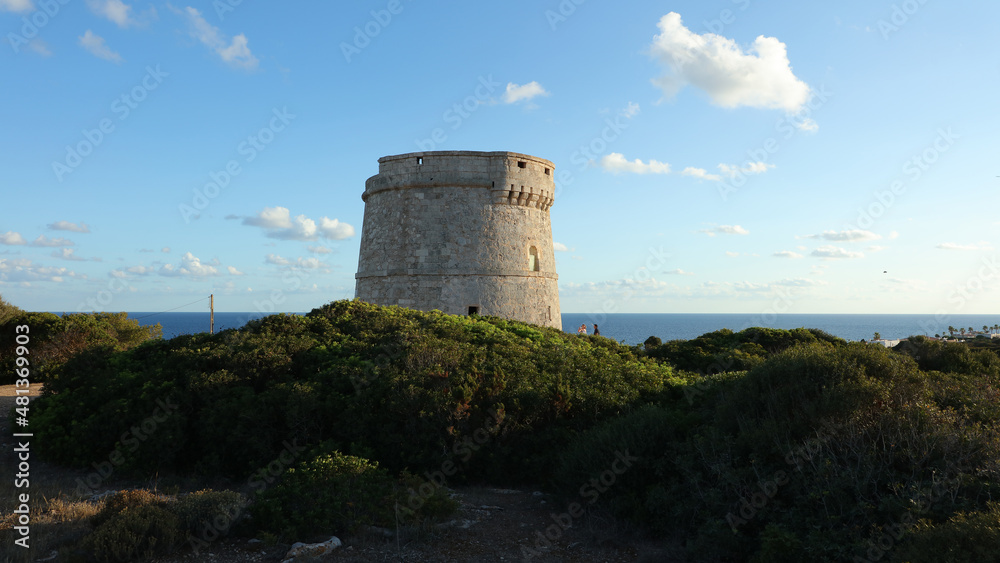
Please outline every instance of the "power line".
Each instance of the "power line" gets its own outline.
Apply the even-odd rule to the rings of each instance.
[[[164,311],[149,314],[141,317],[137,317],[132,320],[138,320],[172,311],[179,309],[210,299],[209,297],[206,297],[187,304]]]

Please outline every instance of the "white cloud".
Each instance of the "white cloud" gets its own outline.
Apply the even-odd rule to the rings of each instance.
[[[137,19],[131,15],[132,7],[126,4],[121,0],[88,0],[87,3],[92,12],[109,20],[115,23],[122,28],[139,23]],[[150,9],[149,16],[155,16],[155,8]]]
[[[319,230],[320,236],[327,239],[340,240],[352,237],[355,233],[354,227],[346,223],[341,222],[336,219],[329,219],[323,216],[320,220]]]
[[[265,258],[265,263],[283,266],[290,265],[291,263],[288,259],[284,258],[279,255],[273,254],[267,254]]]
[[[191,277],[205,277],[218,275],[218,269],[211,265],[202,263],[199,258],[195,257],[191,252],[187,252],[182,256],[180,264],[176,265],[170,264],[166,264],[160,268],[159,273],[162,276],[176,277],[178,276]]]
[[[796,259],[803,258],[803,255],[797,253],[792,251],[780,251],[774,253],[773,256],[781,258],[785,258]]]
[[[86,261],[87,259],[79,257],[74,254],[75,250],[71,248],[63,248],[60,250],[56,250],[50,255],[54,257],[72,261]]]
[[[147,266],[137,265],[139,266],[134,266],[123,269],[121,268],[113,270],[108,274],[112,277],[119,278],[127,278],[129,274],[145,276],[155,272],[156,268],[152,266]]]
[[[83,36],[79,36],[79,43],[89,52],[95,56],[119,64],[123,61],[122,57],[118,53],[113,51],[105,44],[105,40],[101,37],[94,34],[88,29]]]
[[[303,258],[299,257],[293,261],[276,254],[268,254],[265,258],[265,263],[281,266],[287,266],[292,268],[311,269],[322,269],[329,268],[327,264],[314,257]]]
[[[503,102],[507,104],[512,104],[524,100],[529,100],[537,96],[548,96],[549,94],[537,81],[533,81],[523,85],[519,85],[512,82],[507,84],[506,89],[503,95]]]
[[[682,275],[686,276],[695,275],[691,272],[688,272],[683,270],[679,268],[676,269],[664,272],[664,274],[673,275]]]
[[[732,178],[742,175],[761,174],[775,167],[776,165],[759,161],[755,162],[748,162],[742,167],[725,164],[719,164],[718,168],[722,174]]]
[[[28,44],[29,49],[30,49],[41,56],[46,57],[51,56],[52,52],[49,48],[47,43],[39,38],[31,40]]]
[[[736,257],[740,256],[740,253],[731,251],[725,251],[725,255],[729,257]]]
[[[715,181],[721,180],[721,176],[708,173],[705,169],[693,167],[687,167],[681,171],[681,175],[691,176],[706,180]]]
[[[0,10],[23,13],[31,11],[35,9],[32,0],[0,0]]]
[[[232,266],[227,266],[227,270],[230,275],[245,275],[244,273],[240,271],[236,268]]]
[[[988,243],[982,242],[975,244],[967,244],[965,245],[949,242],[937,244],[935,248],[947,250],[962,250],[966,251],[985,250],[992,249]]]
[[[830,283],[822,280],[815,280],[807,278],[792,278],[790,279],[785,279],[773,282],[773,285],[793,287],[807,287],[824,286]]]
[[[311,246],[307,246],[307,250],[312,253],[317,254],[328,254],[333,252],[330,248],[323,246],[315,246],[309,245]]]
[[[266,229],[268,237],[285,240],[313,241],[320,238],[336,240],[340,240],[352,237],[355,233],[354,227],[338,220],[325,217],[320,218],[318,224],[304,215],[298,215],[293,219],[288,208],[280,207],[264,208],[257,216],[244,218],[242,224]]]
[[[86,279],[86,276],[61,267],[44,267],[35,265],[30,259],[0,259],[0,281],[9,282],[26,282],[41,281],[62,282],[67,278]]]
[[[706,233],[709,236],[714,236],[717,234],[748,235],[750,231],[738,225],[720,225],[709,229],[704,229],[698,232]]]
[[[864,257],[863,252],[848,251],[848,250],[831,245],[826,245],[816,249],[811,252],[811,256],[827,259],[860,258]]]
[[[32,246],[42,247],[74,246],[73,242],[64,238],[57,238],[51,239],[43,235],[41,235],[29,244]]]
[[[0,244],[9,245],[25,245],[26,243],[25,239],[18,233],[13,231],[9,231],[0,235]]]
[[[630,119],[636,115],[641,112],[639,104],[630,101],[624,110],[620,112],[623,117]]]
[[[161,248],[161,252],[163,253],[167,253],[171,252],[171,248],[166,246]]]
[[[566,252],[570,251],[568,247],[562,243],[557,242],[553,242],[553,247],[554,251],[565,252]]]
[[[803,131],[810,132],[816,132],[819,128],[818,124],[813,119],[809,118],[804,118],[800,122],[795,124],[797,128]]]
[[[252,70],[258,66],[259,61],[249,50],[247,37],[243,34],[239,34],[228,40],[219,29],[209,24],[197,9],[189,6],[182,12],[187,18],[189,26],[189,33],[195,38],[218,54],[224,62],[234,67]]]
[[[604,169],[615,173],[622,172],[626,172],[640,174],[669,174],[671,165],[654,160],[650,160],[648,163],[644,163],[639,159],[630,162],[620,153],[610,153],[601,157],[600,164]]]
[[[829,230],[819,234],[807,235],[799,238],[821,239],[833,241],[844,242],[864,241],[881,239],[881,236],[870,231],[858,229],[851,229],[853,230],[835,231]]]
[[[725,234],[748,235],[749,231],[742,227],[738,225],[721,225],[716,228],[716,231]]]
[[[661,18],[658,24],[661,33],[654,38],[649,52],[668,69],[669,73],[652,81],[671,97],[685,85],[689,84],[706,92],[716,105],[729,108],[744,106],[783,109],[792,114],[801,110],[810,97],[810,87],[793,74],[787,54],[786,45],[776,38],[759,36],[746,51],[731,39],[712,33],[696,34],[684,26],[679,14],[671,12]]]
[[[61,220],[47,225],[50,230],[58,230],[85,233],[91,233],[89,226],[85,223],[76,224],[71,222]]]

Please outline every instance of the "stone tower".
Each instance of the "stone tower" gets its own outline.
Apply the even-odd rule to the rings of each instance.
[[[550,161],[527,155],[509,152],[435,151],[380,157],[378,174],[368,179],[362,197],[365,203],[358,271],[356,275],[356,298],[373,304],[396,305],[422,310],[437,309],[449,314],[479,314],[503,317],[561,329],[561,321],[549,210],[554,198],[554,166]]]

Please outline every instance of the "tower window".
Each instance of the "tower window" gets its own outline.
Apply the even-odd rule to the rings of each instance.
[[[550,175],[550,170],[549,168],[545,168],[544,170],[544,174],[546,175]]]
[[[478,315],[479,313],[479,307],[477,306],[469,306],[468,309],[468,315],[472,316],[473,315]]]
[[[422,165],[422,161],[423,161],[422,157],[417,157],[417,163],[418,165]]]
[[[534,246],[530,246],[529,251],[528,262],[530,271],[540,271],[540,266],[539,262],[537,248]]]
[[[526,162],[522,161],[519,161],[517,164],[518,168],[524,169],[525,167],[526,169]]]

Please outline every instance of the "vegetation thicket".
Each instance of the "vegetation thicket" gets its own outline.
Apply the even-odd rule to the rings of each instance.
[[[59,315],[51,313],[25,312],[6,303],[0,297],[0,383],[14,383],[16,337],[24,334],[16,331],[15,326],[28,325],[29,351],[32,362],[31,379],[36,382],[45,381],[50,373],[62,366],[68,359],[85,350],[99,351],[105,353],[127,350],[149,340],[162,338],[162,325],[141,325],[138,321],[128,318],[126,313],[78,313]]]
[[[107,460],[124,473],[226,477],[243,483],[247,529],[289,540],[364,526],[422,522],[455,509],[442,484],[468,482],[494,485],[533,484],[560,494],[565,503],[613,514],[638,532],[682,544],[690,561],[960,561],[955,550],[967,545],[978,561],[992,561],[1000,551],[1000,510],[992,502],[1000,492],[1000,361],[994,352],[914,336],[893,350],[877,345],[845,342],[816,329],[717,331],[689,341],[662,342],[652,337],[639,347],[491,317],[462,317],[338,300],[302,316],[273,315],[236,330],[147,341],[123,351],[86,348],[50,372],[43,397],[31,404],[38,453],[55,462],[83,468]],[[126,523],[123,510],[95,526],[87,545],[112,545],[120,533],[142,539],[161,532],[166,546],[190,533],[191,522],[168,500],[144,497]],[[155,552],[154,542],[136,540],[135,553]]]

